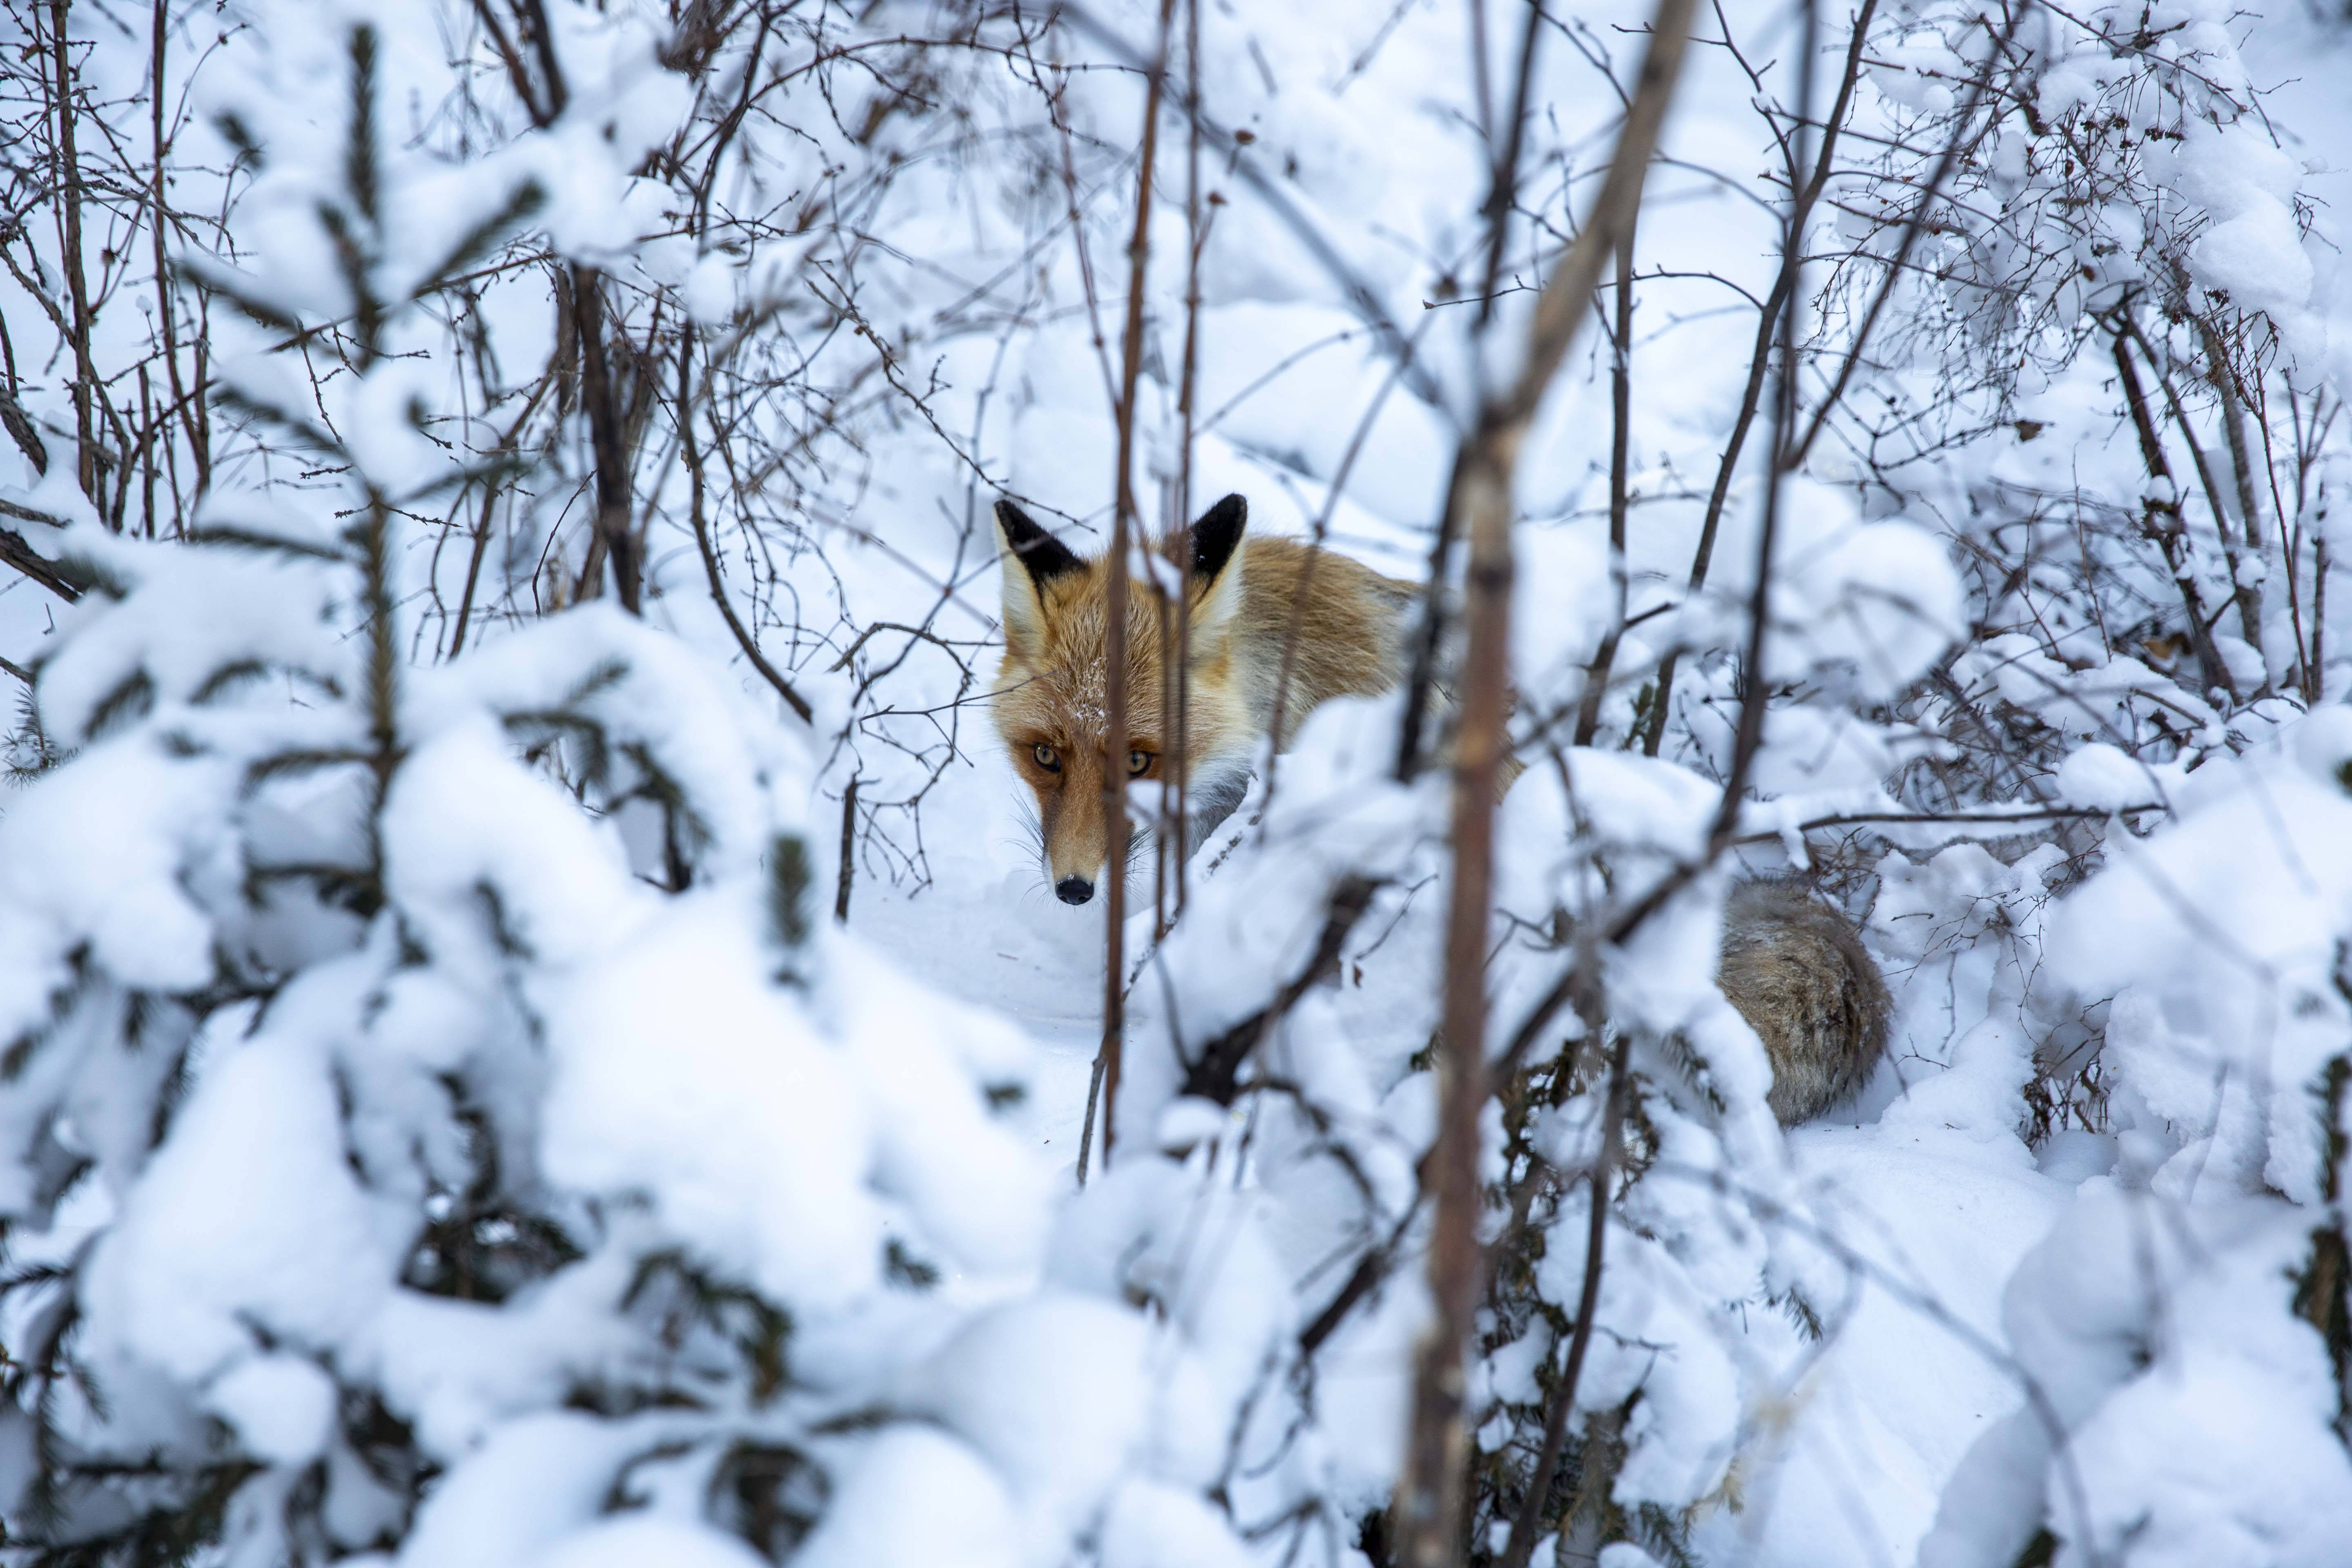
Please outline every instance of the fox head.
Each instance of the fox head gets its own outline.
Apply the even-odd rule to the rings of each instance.
[[[1045,875],[1063,901],[1079,905],[1091,899],[1109,853],[1106,782],[1171,779],[1178,765],[1171,670],[1181,645],[1186,649],[1181,780],[1196,816],[1237,800],[1255,736],[1234,667],[1245,500],[1230,494],[1195,521],[1172,552],[1187,566],[1181,610],[1146,583],[1130,576],[1126,597],[1127,750],[1123,758],[1108,757],[1108,586],[1116,563],[1078,558],[1009,500],[996,502],[1005,648],[992,696],[992,717],[1016,769],[1037,800]]]

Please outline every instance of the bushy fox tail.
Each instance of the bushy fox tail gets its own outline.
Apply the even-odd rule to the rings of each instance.
[[[1844,916],[1790,881],[1765,879],[1739,884],[1727,900],[1718,984],[1728,1000],[1759,1035],[1775,1072],[1768,1102],[1783,1126],[1809,1120],[1857,1092],[1874,1071],[1885,1047],[1892,1005],[1883,977]]]

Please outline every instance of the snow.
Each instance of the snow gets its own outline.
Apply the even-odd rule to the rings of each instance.
[[[1032,1040],[998,1014],[953,1005],[946,996],[914,984],[860,942],[846,940],[833,947],[824,999],[838,1018],[859,1071],[877,1106],[873,1179],[879,1189],[918,1208],[961,1264],[982,1274],[1018,1275],[1034,1267],[1046,1239],[1050,1175],[1024,1142],[998,1121],[985,1095],[1027,1097],[1034,1064]]]
[[[1131,1470],[1199,1483],[1213,1469],[1220,1432],[1199,1369],[1171,1347],[1160,1343],[1148,1322],[1121,1306],[1074,1295],[1048,1293],[984,1312],[915,1376],[906,1400],[908,1409],[930,1415],[989,1459],[1007,1478],[1024,1537],[1023,1563],[1042,1565],[1061,1561],[1074,1537],[1103,1508],[1113,1487]]]
[[[241,1442],[258,1458],[278,1466],[302,1467],[319,1456],[326,1445],[336,1394],[332,1380],[311,1363],[292,1355],[270,1354],[247,1358],[215,1379],[207,1392],[208,1403],[236,1432]]]
[[[254,660],[289,666],[327,681],[349,680],[354,668],[342,649],[320,647],[316,629],[328,618],[331,581],[315,563],[238,552],[182,552],[131,558],[114,537],[94,529],[65,535],[64,549],[89,556],[104,570],[128,577],[129,593],[121,603],[135,613],[106,616],[85,635],[77,636],[46,669],[39,695],[43,722],[60,736],[87,736],[128,680],[143,674],[153,701],[184,701],[219,679],[233,666]],[[209,605],[235,632],[230,639],[163,607],[193,600]]]
[[[1825,1267],[1808,1294],[1830,1326],[1823,1344],[1792,1343],[1779,1363],[1772,1432],[1740,1482],[1748,1507],[1710,1519],[1706,1536],[1723,1558],[1763,1564],[1900,1559],[1933,1521],[1944,1485],[1975,1436],[2021,1406],[2021,1391],[2000,1359],[2000,1286],[2025,1251],[2063,1210],[2067,1194],[2027,1166],[2013,1137],[1997,1163],[1975,1139],[1940,1124],[1917,1129],[1822,1127],[1799,1135],[1794,1152],[1809,1188],[1853,1256]]]
[[[1148,1482],[1129,1482],[1116,1494],[1105,1517],[1102,1559],[1104,1568],[1244,1568],[1253,1559],[1226,1520],[1214,1509],[1188,1490]]]
[[[2146,804],[2158,797],[2146,767],[2114,745],[2094,741],[2071,753],[2058,773],[2057,786],[2061,796],[2073,804],[2110,810]]]
[[[2204,1181],[2275,1189],[2306,1203],[2315,1195],[2323,1163],[2320,1122],[2306,1112],[2310,1088],[2336,1049],[2335,931],[2344,928],[2352,894],[2352,804],[2335,771],[2352,752],[2352,716],[2335,709],[2312,717],[2273,745],[2200,769],[2200,790],[2181,802],[2179,825],[2116,857],[2112,871],[2071,901],[2053,933],[2052,959],[2084,994],[2114,995],[2108,1024],[2109,1050],[2130,1064],[2128,1097],[2146,1129],[2164,1128],[2166,1164],[2152,1179],[2193,1186]]]
[[[490,1568],[528,1560],[595,1517],[633,1436],[581,1413],[549,1411],[504,1424],[435,1491],[402,1551],[404,1564],[446,1564],[450,1568]]]
[[[1902,522],[1864,524],[1838,538],[1828,548],[1796,552],[1790,567],[1819,620],[1798,643],[1816,666],[1847,665],[1864,695],[1884,700],[1906,686],[1958,637],[1965,624],[1960,584],[1941,545],[1923,530]]]
[[[878,1205],[861,1182],[874,1124],[846,1064],[810,1037],[790,1003],[763,983],[742,890],[732,899],[714,892],[665,911],[549,1008],[553,1064],[541,1134],[541,1160],[554,1180],[619,1199],[642,1194],[661,1225],[688,1239],[716,1268],[751,1278],[778,1298],[837,1307],[875,1288],[880,1265]]]
[[[2247,1367],[2237,1358],[2216,1354],[2169,1377],[2139,1380],[2120,1394],[2072,1447],[2078,1463],[2095,1475],[2129,1476],[2129,1483],[2095,1492],[2089,1535],[2108,1552],[2145,1531],[2161,1544],[2141,1554],[2143,1561],[2168,1568],[2196,1563],[2246,1563],[2318,1565],[2337,1561],[2352,1519],[2352,1468],[2327,1430],[2327,1414],[2311,1411],[2283,1429],[2282,1414],[2308,1404],[2309,1381],[2293,1382]],[[2149,1433],[2200,1432],[2206,1446],[2193,1454],[2175,1445],[2150,1445]]]
[[[2333,1412],[2317,1336],[2302,1321],[2260,1311],[2246,1286],[2263,1279],[2274,1289],[2302,1242],[2284,1205],[2243,1200],[2163,1215],[2146,1194],[2119,1189],[2105,1177],[2093,1180],[2008,1284],[2002,1313],[2010,1340],[2044,1403],[1990,1429],[1969,1458],[1921,1562],[1935,1564],[1969,1560],[1964,1544],[2022,1541],[2045,1507],[2071,1563],[2111,1555],[2127,1541],[2150,1562],[2327,1562],[2339,1554],[2352,1500],[2352,1465],[2326,1425]]]
[[[2149,156],[2156,173],[2207,212],[2208,226],[2189,249],[2190,275],[2206,289],[2224,290],[2235,303],[2292,323],[2299,318],[2311,295],[2315,276],[2291,206],[2302,174],[2290,157],[2252,125],[2194,128],[2175,153],[2158,149]]]
[[[982,1568],[1011,1568],[1024,1561],[1015,1507],[999,1474],[970,1447],[936,1429],[910,1422],[887,1427],[845,1470],[832,1511],[793,1559],[806,1568],[926,1568],[949,1561]]]
[[[629,1259],[617,1257],[576,1268],[536,1289],[509,1311],[404,1290],[394,1293],[370,1323],[359,1350],[381,1382],[388,1405],[415,1426],[422,1449],[445,1464],[464,1458],[498,1433],[504,1419],[555,1406],[568,1388],[626,1361],[632,1342],[606,1309],[626,1286]]]
[[[179,874],[207,853],[206,818],[235,785],[223,769],[177,766],[147,737],[132,737],[94,747],[72,788],[37,787],[19,795],[0,825],[0,881],[9,895],[0,916],[24,961],[0,985],[0,1026],[13,1037],[46,1014],[48,995],[65,980],[67,955],[84,942],[131,983],[168,991],[200,987],[214,973],[207,922],[190,899]]]
[[[191,1380],[211,1379],[273,1342],[328,1351],[361,1328],[388,1293],[404,1237],[398,1215],[361,1188],[344,1158],[329,1060],[300,1026],[307,1008],[328,1008],[359,976],[330,967],[281,998],[268,1028],[224,1050],[178,1119],[179,1131],[156,1155],[92,1258],[85,1308],[100,1360],[144,1363]]]
[[[534,1568],[637,1568],[651,1562],[673,1568],[752,1568],[765,1561],[738,1540],[704,1525],[663,1519],[626,1517],[595,1523],[566,1536],[542,1552],[526,1561]]]

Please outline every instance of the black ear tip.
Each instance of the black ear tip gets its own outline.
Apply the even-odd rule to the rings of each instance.
[[[1213,579],[1229,563],[1239,543],[1247,521],[1247,502],[1244,496],[1234,492],[1216,502],[1192,525],[1193,572],[1203,578]]]
[[[1024,554],[1042,548],[1050,551],[1057,543],[1026,511],[1010,499],[1001,498],[994,502],[993,512],[1006,542],[1014,550]]]
[[[1048,579],[1081,568],[1080,560],[1009,499],[1000,499],[994,504],[994,511],[1007,546],[1021,561],[1034,581],[1041,584]]]

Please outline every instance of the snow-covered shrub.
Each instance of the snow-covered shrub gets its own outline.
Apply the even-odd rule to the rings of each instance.
[[[2176,325],[2193,316],[2242,351],[2232,367],[2251,380],[2274,352],[2316,348],[2311,308],[2315,270],[2302,243],[2311,215],[2299,189],[2302,173],[2266,121],[2225,8],[2196,0],[2158,5],[2100,5],[2074,12],[2032,6],[2000,9],[1933,0],[1891,7],[1867,73],[1895,135],[1878,167],[1889,173],[1916,166],[1919,148],[1954,140],[1960,150],[1932,193],[1898,179],[1872,184],[1853,220],[1866,244],[1836,275],[1855,288],[1879,280],[1861,261],[1881,245],[1907,245],[1925,265],[1907,284],[1946,309],[1904,312],[1908,346],[1943,342],[1962,390],[1987,381],[2010,391],[2065,363],[2136,307],[2161,305]]]
[[[1956,1477],[1922,1563],[2006,1562],[2043,1535],[2043,1561],[2129,1565],[2250,1561],[2317,1564],[2338,1560],[2352,1522],[2352,1459],[2346,1447],[2352,1334],[2345,1300],[2345,1105],[2352,1026],[2344,963],[2352,933],[2352,716],[2331,707],[2240,758],[2210,761],[2174,789],[2176,825],[2111,848],[2109,866],[2066,904],[2049,946],[2055,978],[2103,1004],[2108,1175],[2095,1176],[2008,1285],[2002,1319],[2032,1402],[1983,1436]]]
[[[2341,688],[2340,593],[2330,609],[2341,437],[2317,310],[2324,298],[2305,171],[2263,93],[2262,30],[2235,35],[2213,6],[2099,5],[2079,13],[1930,5],[1895,7],[1865,75],[1893,140],[1860,167],[1862,200],[1838,221],[1860,242],[1831,274],[1819,361],[1870,390],[1825,418],[1824,433],[1845,426],[1848,456],[1818,456],[1815,469],[1845,468],[1869,512],[1896,510],[1944,531],[1962,565],[1970,632],[1930,679],[1891,704],[1916,736],[1895,785],[1905,805],[1926,816],[2040,808],[2049,823],[1999,854],[2036,856],[2034,879],[2063,894],[2115,847],[2104,813],[2168,805],[2190,772],[2255,745]],[[2100,1120],[2105,1068],[2097,1029],[2057,1023],[2081,1005],[2034,971],[2036,941],[2003,926],[2002,943],[2022,942],[2040,1069],[2027,1089],[2037,1130]],[[1849,366],[1840,342],[1846,325],[1877,306],[1900,327]],[[1878,851],[1855,843],[1834,857],[1851,882],[1879,866]],[[1898,279],[1869,262],[1890,255],[1912,262]]]
[[[416,1562],[507,1561],[592,1525],[614,1500],[667,1500],[672,1551],[728,1562],[706,1516],[773,1548],[822,1512],[829,1413],[872,1403],[888,1385],[843,1329],[887,1318],[908,1352],[947,1332],[962,1310],[919,1288],[944,1268],[1019,1271],[1043,1237],[1040,1179],[991,1104],[1020,1087],[1023,1048],[1003,1027],[877,978],[871,960],[813,919],[812,857],[795,819],[807,763],[685,649],[608,610],[582,610],[437,672],[394,672],[349,648],[366,629],[362,566],[255,543],[123,547],[99,557],[122,597],[90,607],[42,674],[44,720],[76,750],[14,804],[5,823],[12,1345],[17,1352],[10,1539],[88,1561],[158,1562],[216,1539],[237,1562],[304,1561],[405,1542]],[[525,754],[562,752],[579,797]],[[518,1514],[509,1494],[526,1474],[539,1501]]]
[[[292,198],[278,237],[354,258],[323,301],[299,296],[289,258],[213,279],[257,314],[352,310],[360,324],[329,406],[287,396],[267,357],[233,369],[241,405],[329,478],[299,504],[216,492],[194,542],[133,542],[85,524],[64,552],[91,589],[38,670],[39,727],[60,756],[0,817],[0,1004],[7,1241],[6,1539],[47,1562],[310,1563],[376,1548],[414,1563],[746,1562],[803,1542],[804,1561],[1056,1562],[1131,1472],[1134,1510],[1154,1519],[1189,1505],[1147,1478],[1198,1479],[1148,1403],[1156,1334],[1126,1303],[1068,1293],[987,1307],[1034,1271],[1047,1234],[1043,1171],[1006,1119],[1023,1096],[1028,1048],[1010,1027],[914,987],[820,917],[806,752],[696,652],[608,607],[577,609],[435,669],[408,665],[395,590],[400,532],[415,506],[467,477],[435,447],[429,391],[393,351],[415,307],[380,291],[393,249],[382,226],[430,176],[373,143],[378,34],[357,20],[312,84],[276,78],[275,129],[330,127],[335,145],[271,163]],[[529,169],[478,187],[477,207],[513,218]],[[1066,1376],[1059,1394],[1034,1387],[1045,1342]],[[1083,1446],[1058,1417],[1097,1411]]]
[[[1906,799],[1944,811],[1974,801],[2057,800],[2048,777],[2086,739],[2164,765],[2228,743],[2230,719],[2290,693],[2307,705],[2323,696],[2327,649],[2329,405],[2305,174],[2263,99],[2248,49],[2210,5],[2101,5],[2076,12],[1935,4],[1898,5],[1883,16],[1865,77],[1888,141],[1858,164],[1812,351],[1822,372],[1866,391],[1814,420],[1816,471],[1851,475],[1868,510],[1934,519],[1960,549],[1979,633],[1942,680],[1906,700],[1907,714],[1950,749],[1907,767]],[[1884,319],[1875,342],[1849,343],[1855,331]],[[2279,713],[2247,721],[2257,734]]]

